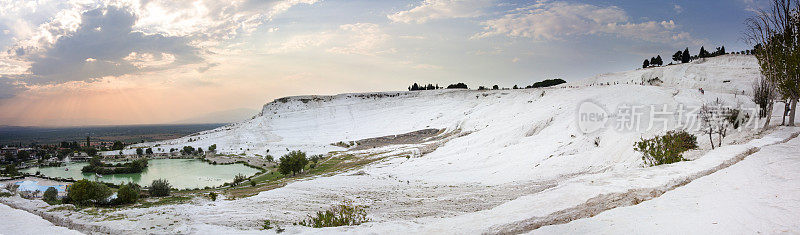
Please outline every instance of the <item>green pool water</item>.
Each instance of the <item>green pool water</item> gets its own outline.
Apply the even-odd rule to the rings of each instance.
[[[132,182],[142,185],[148,185],[154,180],[163,178],[168,180],[174,188],[182,189],[203,188],[207,186],[213,187],[222,185],[226,182],[232,182],[234,177],[238,174],[243,174],[246,176],[252,176],[260,171],[242,164],[220,165],[213,165],[197,159],[156,159],[148,161],[148,167],[142,173],[104,175],[98,178],[94,173],[82,173],[80,169],[89,164],[85,162],[77,163],[71,163],[58,167],[44,167],[40,168],[36,167],[22,170],[24,172],[33,174],[37,171],[46,176],[51,177],[71,178],[77,180],[84,179],[95,180],[114,183],[116,184]]]

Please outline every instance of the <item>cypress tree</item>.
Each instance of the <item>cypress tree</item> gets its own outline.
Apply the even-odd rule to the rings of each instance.
[[[686,63],[690,62],[691,58],[690,51],[689,53],[688,47],[683,51],[682,55],[681,60],[682,63]]]

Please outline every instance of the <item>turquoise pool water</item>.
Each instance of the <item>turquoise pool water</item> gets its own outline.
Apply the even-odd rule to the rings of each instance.
[[[60,167],[54,167],[30,168],[22,170],[22,172],[34,174],[38,171],[43,175],[51,177],[71,178],[77,180],[83,179],[96,180],[104,182],[109,182],[117,184],[132,182],[142,185],[148,185],[154,180],[163,178],[168,180],[172,187],[180,189],[188,189],[220,186],[226,182],[232,182],[234,177],[238,174],[249,176],[256,174],[260,171],[242,164],[220,165],[213,165],[197,159],[155,159],[149,161],[148,166],[142,173],[105,175],[99,177],[93,173],[82,173],[81,168],[89,164],[85,162],[77,163],[70,163]]]

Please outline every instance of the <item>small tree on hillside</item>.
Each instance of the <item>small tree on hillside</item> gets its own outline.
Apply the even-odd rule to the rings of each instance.
[[[673,53],[672,60],[675,62],[680,62],[682,58],[682,51],[677,51],[674,55]]]
[[[705,48],[701,46],[701,48],[698,56],[699,58],[703,58],[710,57],[710,53],[704,49]]]
[[[721,147],[723,139],[727,134],[727,130],[732,123],[727,120],[729,109],[725,108],[722,102],[718,99],[710,104],[703,104],[700,109],[698,115],[700,121],[703,129],[703,132],[709,136],[709,141],[713,150],[715,146],[713,139],[713,134],[718,134],[718,146]]]
[[[152,182],[149,189],[148,188],[148,192],[151,196],[158,197],[165,196],[169,196],[171,188],[171,186],[167,180],[165,179],[157,179]]]
[[[309,161],[306,157],[306,153],[298,150],[296,150],[288,153],[280,158],[280,162],[278,167],[281,174],[288,175],[290,172],[293,176],[302,171],[304,167],[308,164]]]
[[[776,94],[774,86],[769,80],[763,77],[759,76],[753,83],[753,91],[754,93],[752,97],[753,101],[759,106],[758,118],[765,118],[769,113],[768,111],[772,108]]]
[[[117,202],[121,204],[125,204],[134,203],[139,199],[140,189],[139,185],[137,185],[133,183],[127,183],[129,184],[124,184],[120,186],[118,191],[117,194]]]
[[[655,64],[659,66],[662,66],[663,65],[663,61],[661,57],[660,56],[659,54],[655,59],[656,60]]]
[[[153,151],[152,148],[147,148],[145,152],[147,155],[153,155]]]
[[[647,59],[645,59],[643,63],[642,68],[646,68],[649,67],[650,63],[651,62]]]
[[[688,47],[683,51],[681,59],[681,63],[687,63],[691,61],[691,56]]]
[[[139,156],[142,156],[143,154],[143,150],[141,148],[137,148],[136,150],[136,154]]]

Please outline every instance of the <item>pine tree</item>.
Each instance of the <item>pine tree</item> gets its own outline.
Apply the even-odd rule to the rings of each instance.
[[[645,59],[643,63],[642,68],[646,68],[649,67],[650,61],[647,59]]]
[[[656,59],[656,63],[655,64],[659,65],[657,66],[662,66],[663,64],[663,60],[660,56],[659,54],[655,59]]]
[[[673,53],[672,60],[676,62],[680,62],[682,59],[683,55],[682,51],[678,50],[680,51],[677,51],[674,55]]]
[[[686,63],[690,62],[691,58],[690,51],[689,53],[688,47],[683,51],[681,59],[681,63]]]
[[[698,57],[701,58],[705,58],[710,56],[710,53],[704,49],[705,48],[701,46],[701,47]]]

